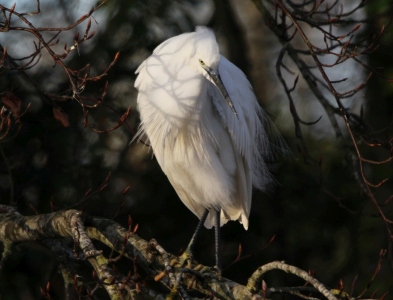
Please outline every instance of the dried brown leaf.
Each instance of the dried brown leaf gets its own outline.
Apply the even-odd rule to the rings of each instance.
[[[69,125],[69,118],[67,114],[59,107],[54,107],[53,110],[54,118],[61,123],[63,127],[68,127]]]
[[[13,116],[16,120],[19,120],[20,116],[21,102],[21,100],[12,93],[8,91],[7,91],[3,93],[2,99],[1,99],[3,103],[11,112]]]

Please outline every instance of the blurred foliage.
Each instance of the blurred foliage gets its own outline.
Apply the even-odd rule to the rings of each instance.
[[[51,201],[56,209],[65,209],[79,203],[76,207],[90,214],[111,218],[126,226],[128,214],[139,224],[138,234],[146,239],[155,238],[169,251],[178,254],[186,247],[198,221],[181,202],[148,149],[140,143],[129,144],[137,129],[136,92],[133,86],[136,68],[160,42],[179,33],[192,30],[197,25],[208,25],[216,31],[224,53],[248,75],[253,62],[245,53],[248,47],[244,32],[256,29],[243,27],[228,1],[189,0],[185,1],[134,0],[124,1],[110,1],[97,13],[96,36],[71,55],[68,64],[75,69],[90,63],[93,73],[100,73],[110,64],[116,52],[120,50],[120,58],[108,74],[109,89],[104,105],[89,114],[97,128],[103,129],[112,127],[129,106],[133,111],[126,124],[108,134],[99,134],[83,126],[83,115],[79,104],[73,100],[58,103],[69,118],[70,127],[63,127],[53,116],[52,107],[20,72],[0,72],[0,92],[11,91],[22,103],[22,111],[27,109],[19,130],[15,128],[0,144],[0,196],[2,204],[15,204],[22,214],[44,213],[51,211]],[[283,133],[294,154],[275,168],[277,183],[268,193],[255,191],[250,220],[250,229],[246,232],[239,223],[231,222],[222,229],[224,275],[243,284],[258,266],[274,260],[283,260],[306,270],[313,270],[321,281],[336,288],[342,278],[344,287],[348,292],[357,275],[356,291],[360,292],[365,288],[377,265],[380,249],[389,247],[383,222],[375,214],[375,209],[360,192],[350,166],[344,164],[345,153],[338,153],[336,145],[339,141],[329,137],[319,139],[310,133],[304,138],[312,156],[319,158],[319,162],[309,165],[304,163],[297,152],[294,134],[293,130]],[[39,287],[51,280],[52,286],[61,291],[61,279],[57,274],[54,258],[44,249],[35,245],[20,246],[2,274],[0,289],[1,299],[39,299]],[[376,129],[387,125],[392,119],[392,84],[375,76],[366,90],[366,117]],[[70,87],[67,79],[52,62],[47,66],[39,64],[28,73],[42,89],[61,94]],[[383,66],[384,75],[392,79],[392,29],[388,28],[390,33],[386,34],[379,51],[369,57],[373,66]],[[60,6],[44,6],[40,15],[31,17],[30,21],[51,15],[53,11],[65,15],[71,24],[90,9],[67,14],[78,1],[62,1]],[[204,230],[195,255],[203,263],[212,265],[214,260],[214,239],[212,231]],[[391,257],[383,265],[380,273],[371,287],[393,295]],[[268,286],[285,286],[304,283],[273,272],[266,279]],[[392,5],[388,0],[376,0],[369,7],[368,13],[391,11]],[[265,76],[272,79],[262,81],[267,96],[277,89],[275,75],[269,71]],[[380,179],[391,176],[391,166],[382,166],[376,170],[369,170],[370,175]],[[84,201],[84,195],[90,189],[97,190],[109,174],[109,186]],[[0,35],[0,45],[9,47],[8,42],[18,43],[2,31]],[[389,185],[380,190],[383,195],[392,195],[393,187]],[[238,254],[240,243],[244,259],[232,265]],[[101,90],[104,84],[97,82],[88,87],[92,90]],[[127,186],[131,186],[119,211],[123,192]],[[49,18],[44,25],[48,27],[56,23],[55,18]],[[374,30],[378,30],[380,20],[376,18]],[[285,101],[281,110],[289,110]],[[252,82],[259,82],[257,78],[251,78]],[[274,62],[276,57],[266,57]]]

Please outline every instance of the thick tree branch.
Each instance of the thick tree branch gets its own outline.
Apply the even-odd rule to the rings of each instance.
[[[260,281],[264,272],[275,268],[285,270],[293,270],[295,267],[276,262],[261,267],[250,279],[247,287],[220,276],[210,268],[199,264],[195,261],[189,261],[187,268],[179,264],[178,258],[164,250],[155,240],[147,241],[113,221],[106,219],[84,216],[78,210],[67,210],[40,215],[28,216],[23,216],[15,212],[10,212],[0,215],[0,239],[6,247],[3,256],[3,260],[7,258],[10,245],[22,242],[33,241],[40,242],[51,249],[54,254],[68,251],[63,244],[56,243],[54,239],[72,237],[75,246],[72,252],[75,259],[87,260],[94,269],[99,284],[105,288],[111,299],[117,299],[131,293],[140,279],[136,279],[136,274],[132,276],[124,276],[119,273],[111,266],[110,261],[101,251],[96,250],[92,240],[100,242],[129,259],[135,261],[138,266],[148,276],[146,280],[153,280],[161,282],[171,291],[170,295],[175,295],[179,292],[183,295],[187,295],[191,291],[197,291],[208,296],[212,295],[218,299],[262,299],[269,290],[263,291],[256,283]],[[316,286],[315,292],[319,291],[331,300],[335,300],[334,296],[311,276],[303,277],[304,270],[295,269],[299,272],[291,272]],[[142,286],[138,293],[146,298],[152,291]],[[70,275],[63,264],[62,271],[69,285]],[[82,249],[82,253],[78,255],[78,249]],[[274,288],[271,292],[277,292]]]

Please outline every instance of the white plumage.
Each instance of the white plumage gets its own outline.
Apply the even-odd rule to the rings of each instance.
[[[247,230],[253,185],[260,189],[265,189],[272,179],[264,160],[272,154],[266,128],[269,124],[269,120],[258,104],[251,86],[244,73],[220,54],[214,33],[208,28],[198,27],[195,32],[182,34],[166,40],[154,50],[153,54],[140,65],[137,71],[138,75],[135,86],[138,90],[138,108],[140,113],[141,123],[137,137],[147,135],[158,162],[183,202],[196,216],[201,217],[206,208],[221,210],[220,224],[224,224],[229,220],[238,220]],[[210,229],[214,224],[215,214],[209,214],[204,225]],[[211,75],[218,71],[221,76],[224,91]],[[230,99],[225,97],[225,88],[228,95]],[[227,104],[233,102],[233,109]]]

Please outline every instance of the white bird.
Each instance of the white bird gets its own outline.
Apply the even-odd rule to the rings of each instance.
[[[218,45],[213,31],[205,27],[197,27],[195,32],[181,34],[162,42],[139,67],[136,72],[138,76],[134,85],[139,91],[137,101],[141,122],[137,138],[147,135],[158,162],[182,201],[201,221],[187,250],[191,250],[194,239],[203,223],[206,228],[216,227],[216,266],[220,267],[218,252],[219,228],[229,220],[237,220],[248,230],[252,191],[252,186],[264,190],[273,179],[264,160],[270,160],[274,151],[268,137],[270,121],[258,104],[250,83],[242,71],[220,54]]]

